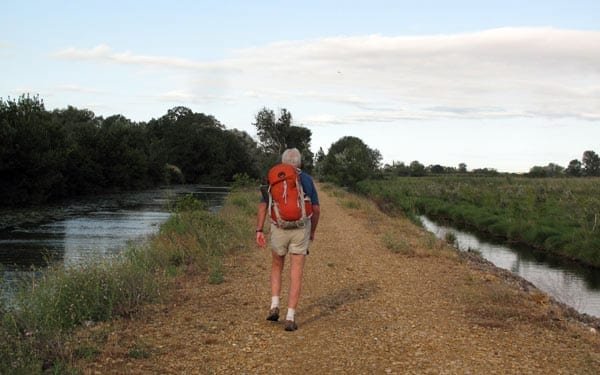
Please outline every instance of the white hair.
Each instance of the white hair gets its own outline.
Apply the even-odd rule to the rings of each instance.
[[[289,148],[291,149],[286,149],[283,153],[281,159],[282,159],[282,163],[289,164],[290,164],[296,167],[296,168],[300,168],[301,164],[301,155],[300,151],[296,148]]]

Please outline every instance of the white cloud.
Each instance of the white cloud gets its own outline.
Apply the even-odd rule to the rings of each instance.
[[[71,47],[54,53],[52,56],[59,59],[70,60],[84,60],[133,65],[154,67],[191,69],[195,70],[202,69],[213,69],[221,67],[213,63],[203,62],[199,62],[187,59],[172,57],[137,55],[128,51],[124,52],[114,52],[107,44],[101,44],[90,49],[79,49]]]
[[[405,120],[461,118],[494,118],[537,117],[556,118],[569,117],[597,121],[600,116],[600,32],[565,30],[550,28],[501,28],[466,34],[398,37],[375,35],[357,37],[335,37],[301,41],[284,41],[237,51],[226,59],[209,62],[170,57],[140,55],[129,52],[115,53],[109,46],[101,45],[88,50],[69,48],[54,54],[60,59],[99,61],[145,67],[186,70],[190,76],[190,87],[165,94],[161,98],[194,101],[227,99],[232,101],[250,98],[264,100],[285,100],[291,103],[299,101],[312,103],[312,109],[301,116],[309,124],[313,121],[322,124],[382,122]],[[337,107],[330,111],[321,109],[328,106]]]
[[[230,102],[234,101],[234,98],[229,96],[196,93],[183,90],[172,90],[156,96],[159,101],[173,103],[202,103],[214,101],[225,102]]]
[[[84,87],[74,84],[64,84],[56,87],[57,92],[58,91],[62,91],[79,93],[92,94],[105,94],[106,92],[100,90],[89,88]]]

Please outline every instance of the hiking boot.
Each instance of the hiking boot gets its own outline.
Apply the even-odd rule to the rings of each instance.
[[[286,320],[284,326],[285,331],[294,331],[298,329],[298,325],[294,322],[296,321]]]
[[[279,308],[277,307],[273,307],[275,308],[270,309],[269,314],[266,319],[267,320],[277,322],[279,318]]]

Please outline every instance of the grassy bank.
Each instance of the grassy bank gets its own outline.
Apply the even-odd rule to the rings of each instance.
[[[374,199],[385,209],[400,210],[413,219],[417,214],[424,214],[433,218],[450,221],[456,225],[469,227],[486,234],[512,242],[530,246],[591,265],[600,267],[600,179],[542,179],[507,177],[453,177],[427,177],[419,178],[401,177],[390,180],[361,182],[357,187],[358,191]]]
[[[245,248],[252,237],[250,219],[255,209],[255,193],[237,191],[230,194],[222,210],[217,214],[208,213],[201,203],[188,196],[176,203],[172,217],[161,227],[158,234],[141,244],[131,245],[117,257],[110,259],[102,259],[66,269],[58,266],[41,271],[36,279],[24,280],[17,293],[15,301],[9,306],[0,305],[0,373],[70,373],[69,365],[79,357],[89,357],[98,351],[92,346],[80,346],[72,338],[73,331],[82,325],[89,325],[116,318],[127,318],[137,315],[145,305],[168,297],[170,289],[177,278],[190,273],[206,275],[206,283],[220,283],[224,279],[222,264],[224,255]]]

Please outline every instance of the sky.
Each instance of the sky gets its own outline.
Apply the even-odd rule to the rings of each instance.
[[[134,121],[147,121],[165,115],[169,109],[180,105],[215,117],[229,129],[241,129],[256,138],[255,115],[263,108],[291,111],[294,125],[305,126],[312,131],[312,151],[326,150],[343,136],[355,136],[382,153],[384,163],[420,161],[424,165],[456,166],[464,162],[468,169],[493,168],[503,172],[527,172],[532,166],[553,163],[564,166],[590,149],[600,154],[600,0],[459,1],[325,1],[186,1],[54,1],[4,0],[0,15],[0,97],[4,100],[26,94],[39,95],[48,110],[74,107],[91,110],[98,116],[122,115]]]

